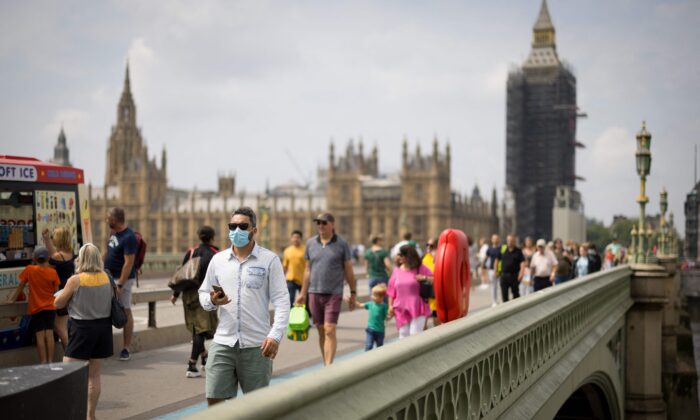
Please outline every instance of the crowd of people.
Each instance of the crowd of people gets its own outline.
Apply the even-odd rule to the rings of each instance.
[[[494,306],[548,287],[562,284],[570,280],[613,267],[624,261],[625,249],[617,243],[616,239],[604,249],[604,256],[600,255],[595,244],[588,242],[579,244],[570,240],[565,243],[560,239],[548,242],[541,238],[535,241],[528,236],[520,245],[516,236],[511,234],[506,237],[506,243],[502,243],[499,235],[493,234],[488,243],[485,237],[479,240],[477,249],[472,250],[477,257],[477,268],[474,273],[482,289],[491,289],[491,305]]]
[[[333,363],[337,349],[337,327],[343,301],[352,312],[357,306],[367,311],[365,351],[384,345],[387,321],[394,319],[399,339],[418,334],[431,324],[439,325],[432,287],[437,241],[429,238],[422,248],[407,232],[401,242],[385,248],[382,236],[372,236],[370,245],[358,256],[335,230],[335,219],[331,213],[323,213],[314,218],[318,234],[304,242],[302,232],[295,229],[290,236],[290,244],[280,256],[256,243],[257,217],[253,209],[242,207],[235,210],[227,222],[230,247],[220,251],[213,244],[217,231],[208,225],[198,229],[199,245],[186,251],[181,264],[197,260],[197,267],[191,287],[172,293],[172,303],[182,299],[186,328],[193,338],[185,375],[191,378],[202,376],[196,364],[206,371],[206,398],[210,405],[235,397],[239,386],[245,393],[270,384],[272,365],[287,327],[290,309],[297,305],[304,305],[317,332],[321,359],[326,366]],[[19,275],[21,283],[9,299],[15,301],[28,283],[30,290],[28,307],[41,364],[53,359],[54,330],[64,350],[64,362],[82,360],[89,361],[88,418],[93,418],[100,393],[100,361],[113,355],[111,312],[112,297],[116,296],[126,310],[127,318],[119,360],[129,361],[134,319],[131,313],[131,290],[136,278],[134,259],[137,249],[136,235],[126,224],[124,209],[112,208],[107,215],[111,236],[103,251],[88,242],[75,255],[68,228],[60,228],[41,234],[46,246],[36,246],[33,256],[34,262]],[[492,235],[488,244],[484,237],[477,243],[469,242],[473,282],[478,281],[483,289],[490,288],[492,306],[616,265],[624,251],[615,241],[605,249],[605,258],[601,258],[594,244],[525,239],[521,245],[515,235],[508,235],[504,244],[498,235]],[[357,285],[353,264],[356,257],[366,268],[370,301],[357,302]],[[274,307],[274,320],[270,323],[269,306]],[[205,340],[213,340],[207,350]],[[344,298],[345,285],[350,294]]]
[[[136,278],[134,259],[137,247],[135,234],[126,224],[124,211],[120,208],[111,208],[106,219],[111,232],[109,242],[102,251],[93,243],[86,243],[76,253],[72,246],[72,237],[68,226],[59,226],[51,232],[45,230],[41,233],[44,244],[36,246],[32,255],[32,264],[25,267],[19,275],[20,282],[15,290],[8,297],[8,302],[16,302],[29,288],[27,310],[30,317],[29,330],[34,334],[39,363],[51,363],[54,359],[55,333],[63,350],[63,362],[88,361],[88,394],[87,419],[94,419],[101,388],[100,378],[101,360],[113,356],[113,342],[111,312],[113,296],[117,298],[124,308],[127,319],[123,334],[124,344],[118,359],[125,361],[130,359],[129,347],[133,334],[133,317],[131,313],[131,290]]]

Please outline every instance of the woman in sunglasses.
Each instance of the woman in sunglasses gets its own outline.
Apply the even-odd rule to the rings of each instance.
[[[432,282],[433,278],[432,272],[423,264],[415,248],[409,245],[404,245],[399,250],[397,257],[399,266],[394,269],[389,282],[387,293],[389,297],[389,317],[396,316],[396,325],[399,331],[399,339],[414,335],[423,330],[427,317],[431,313],[429,305],[421,298],[419,281],[428,281]]]

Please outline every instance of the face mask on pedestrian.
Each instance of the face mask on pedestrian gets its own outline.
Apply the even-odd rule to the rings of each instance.
[[[235,247],[240,248],[245,247],[249,243],[251,238],[252,238],[252,234],[237,227],[235,231],[229,231],[229,238],[232,243]]]

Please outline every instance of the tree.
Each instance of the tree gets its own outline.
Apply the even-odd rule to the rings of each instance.
[[[604,222],[594,219],[587,219],[587,227],[586,236],[589,242],[593,243],[600,252],[604,249],[607,244],[611,242],[613,236],[611,230],[602,223]]]
[[[631,231],[634,226],[638,224],[638,219],[628,219],[620,218],[611,226],[611,230],[613,234],[624,247],[629,247],[631,243]]]

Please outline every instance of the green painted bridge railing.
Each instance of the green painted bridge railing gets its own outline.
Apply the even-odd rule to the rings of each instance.
[[[585,383],[593,383],[605,394],[611,418],[624,418],[624,354],[625,314],[633,303],[630,294],[630,278],[632,271],[627,265],[615,269],[590,275],[426,331],[420,334],[363,354],[354,358],[254,392],[190,417],[203,419],[246,418],[254,419],[307,418],[357,419],[364,418],[411,419],[553,418],[564,403]]]

